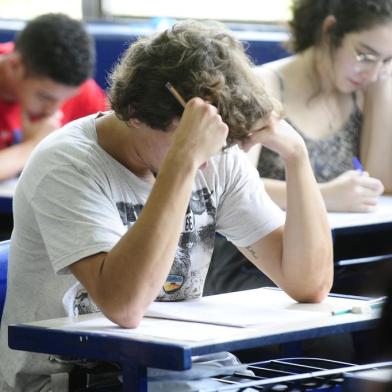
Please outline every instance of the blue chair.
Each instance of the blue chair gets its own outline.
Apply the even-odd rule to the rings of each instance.
[[[0,321],[1,319],[2,313],[5,300],[7,284],[8,257],[10,240],[8,240],[0,242]]]

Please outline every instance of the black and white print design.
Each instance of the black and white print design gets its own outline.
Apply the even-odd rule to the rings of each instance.
[[[170,272],[157,299],[158,300],[166,301],[179,300],[199,297],[202,293],[204,283],[213,249],[215,232],[216,216],[216,209],[213,202],[212,193],[206,188],[201,188],[192,192],[191,197],[184,220],[183,230],[180,236],[178,249]],[[117,208],[121,217],[123,224],[129,227],[135,222],[143,207],[141,204],[134,205],[122,202],[117,204]]]

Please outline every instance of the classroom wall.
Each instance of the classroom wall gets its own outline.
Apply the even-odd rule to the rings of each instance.
[[[97,59],[95,78],[103,88],[107,88],[107,74],[112,68],[118,58],[131,42],[135,41],[139,36],[148,35],[155,31],[155,23],[149,22],[113,22],[102,21],[87,23],[87,28],[95,40]],[[281,43],[287,39],[287,32],[282,27],[267,25],[255,25],[251,26],[243,25],[229,26],[237,37],[245,43],[249,55],[256,64],[260,64],[286,56],[287,54]],[[17,32],[24,26],[24,22],[18,21],[0,20],[0,42],[13,40]]]

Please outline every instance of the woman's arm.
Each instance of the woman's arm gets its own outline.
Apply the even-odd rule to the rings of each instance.
[[[331,212],[371,212],[377,205],[379,195],[383,192],[383,188],[382,184],[378,179],[372,178],[366,173],[361,173],[355,170],[351,170],[345,172],[331,181],[323,183],[318,185],[325,203],[327,210]],[[277,205],[286,210],[286,182],[267,178],[262,178],[266,191]]]

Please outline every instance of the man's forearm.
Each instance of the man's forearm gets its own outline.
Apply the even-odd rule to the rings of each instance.
[[[287,286],[285,290],[297,300],[315,302],[322,300],[329,291],[333,280],[333,263],[331,233],[323,200],[313,174],[307,154],[306,153],[294,162],[286,164],[287,198],[286,223],[284,228],[282,266],[283,274],[286,278]]]
[[[161,170],[148,200],[135,224],[107,255],[100,275],[100,306],[107,307],[107,311],[111,313],[110,317],[120,324],[127,324],[127,322],[118,322],[122,318],[121,314],[132,312],[136,324],[143,314],[148,305],[153,301],[161,288],[173,262],[183,224],[185,214],[189,201],[195,174],[197,169],[189,162],[169,153]],[[114,305],[112,295],[115,291],[117,300]]]

